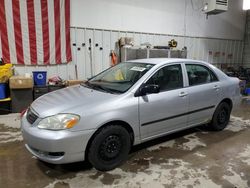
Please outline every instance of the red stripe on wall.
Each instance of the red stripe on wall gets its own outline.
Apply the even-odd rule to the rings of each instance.
[[[7,30],[6,20],[5,9],[5,0],[0,0],[0,35],[2,47],[2,57],[4,61],[5,62],[10,63],[10,55],[8,39]]]
[[[61,58],[61,40],[60,25],[61,27],[60,18],[60,0],[54,0],[54,12],[55,28],[55,46],[56,60],[56,64],[60,64],[62,63]]]
[[[42,24],[43,40],[43,44],[44,60],[44,64],[50,64],[49,60],[50,58],[50,49],[49,34],[49,30],[48,13],[48,5],[47,0],[41,0],[41,8],[42,20]]]
[[[20,7],[19,0],[12,0],[13,18],[14,26],[15,44],[16,49],[17,63],[20,64],[24,64],[23,44],[22,37],[21,23],[20,14]]]
[[[65,26],[66,42],[66,56],[67,62],[73,61],[72,60],[71,48],[70,35],[70,0],[65,0]]]
[[[31,64],[37,64],[37,53],[36,42],[37,44],[36,38],[36,34],[35,19],[34,4],[34,0],[27,0],[27,6],[28,22],[29,36],[30,52]]]

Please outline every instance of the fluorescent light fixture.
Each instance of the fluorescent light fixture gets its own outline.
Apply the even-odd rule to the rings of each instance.
[[[243,0],[243,10],[249,10],[250,8],[250,0]]]

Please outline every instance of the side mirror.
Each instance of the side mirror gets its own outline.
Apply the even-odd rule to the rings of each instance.
[[[135,97],[139,96],[143,96],[147,94],[158,93],[160,92],[160,88],[159,85],[156,85],[150,84],[148,85],[142,85],[139,89],[135,94]]]

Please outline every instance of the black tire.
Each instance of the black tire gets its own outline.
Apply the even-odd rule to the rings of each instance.
[[[224,129],[228,124],[230,119],[231,109],[230,105],[228,103],[224,102],[223,102],[219,104],[214,113],[213,118],[210,125],[211,129],[215,131],[220,131]]]
[[[111,125],[106,127],[105,127],[98,132],[97,133],[94,137],[90,145],[88,152],[88,159],[91,164],[98,170],[102,171],[106,171],[111,170],[122,164],[127,158],[131,147],[131,143],[130,136],[128,132],[124,127],[116,125]]]

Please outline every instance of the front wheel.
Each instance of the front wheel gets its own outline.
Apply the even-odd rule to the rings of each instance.
[[[210,125],[211,125],[211,128],[216,131],[220,131],[224,129],[227,125],[229,123],[231,111],[231,107],[227,103],[223,102],[219,104],[214,113],[213,118]]]
[[[127,130],[121,126],[114,125],[110,125],[110,126],[105,127],[98,132],[95,136],[90,146],[88,153],[88,159],[91,164],[98,170],[102,171],[106,171],[111,170],[115,168],[125,161],[128,155],[130,150],[131,144],[130,136]]]

